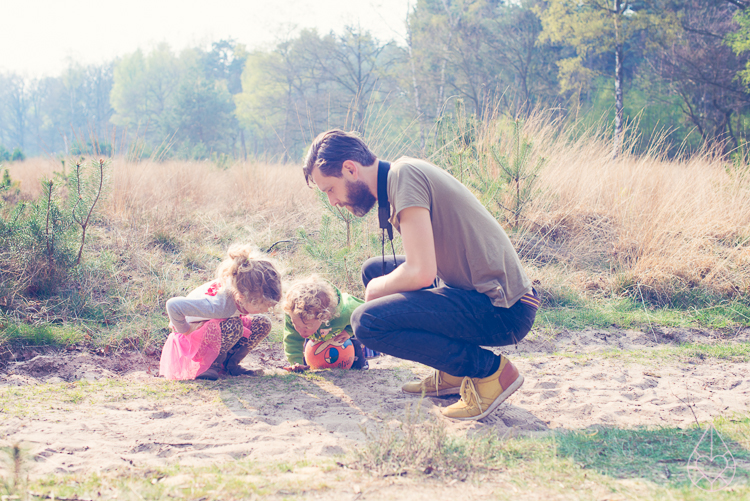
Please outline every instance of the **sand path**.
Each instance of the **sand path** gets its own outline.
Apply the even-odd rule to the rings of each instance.
[[[364,441],[363,428],[385,420],[403,419],[405,410],[420,400],[400,392],[402,383],[430,373],[427,367],[386,356],[370,360],[370,371],[322,371],[303,376],[285,373],[279,344],[264,344],[242,363],[249,367],[264,367],[266,377],[243,376],[212,382],[171,382],[156,378],[158,359],[137,353],[102,355],[78,350],[35,355],[27,361],[11,363],[0,377],[0,437],[5,444],[23,442],[36,457],[31,475],[102,471],[181,464],[206,465],[239,459],[263,461],[295,461],[305,458],[313,463],[340,455]],[[628,427],[643,425],[684,426],[720,415],[750,411],[750,363],[739,360],[663,356],[664,348],[683,342],[728,342],[706,333],[676,330],[653,332],[592,330],[537,337],[507,351],[526,378],[524,386],[482,423],[446,422],[455,431],[496,429],[500,434],[543,433],[554,428],[578,429],[598,425]],[[421,403],[421,419],[439,415],[439,408],[456,401],[452,399],[428,398]],[[730,335],[732,343],[748,343],[750,328]],[[611,355],[612,347],[625,350],[622,355]]]

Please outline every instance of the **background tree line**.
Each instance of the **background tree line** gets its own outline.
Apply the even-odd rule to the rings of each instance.
[[[140,50],[104,64],[84,66],[72,61],[60,76],[28,80],[12,73],[0,74],[0,161],[10,160],[14,149],[29,154],[119,153],[160,158],[238,158],[299,159],[314,134],[333,126],[357,129],[388,144],[415,151],[426,148],[434,138],[435,124],[455,109],[455,100],[477,118],[500,112],[520,117],[538,108],[553,109],[562,120],[575,120],[585,128],[606,119],[615,137],[615,148],[626,133],[647,138],[655,131],[665,131],[670,153],[695,150],[707,142],[720,144],[726,153],[744,146],[750,102],[750,0],[418,0],[406,18],[406,38],[381,41],[362,28],[351,26],[338,33],[321,34],[314,30],[294,31],[270,49],[249,51],[233,40],[222,40],[207,48],[190,48],[177,52],[164,43],[146,51]]]

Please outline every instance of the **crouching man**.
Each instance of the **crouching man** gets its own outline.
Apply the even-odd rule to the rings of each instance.
[[[523,377],[508,359],[482,347],[511,345],[523,339],[532,327],[539,304],[539,300],[506,233],[495,219],[466,187],[445,171],[423,160],[403,157],[390,164],[378,159],[359,136],[339,130],[330,130],[315,137],[302,168],[308,185],[312,182],[326,195],[332,205],[346,208],[356,216],[365,216],[377,201],[382,208],[390,207],[390,222],[401,235],[405,255],[373,258],[364,263],[362,273],[366,287],[365,302],[353,312],[351,323],[356,337],[372,349],[404,359],[420,362],[435,369],[434,373],[422,381],[405,384],[402,389],[408,394],[434,396],[461,395],[458,402],[443,409],[443,414],[453,419],[476,420],[486,417],[523,384]]]

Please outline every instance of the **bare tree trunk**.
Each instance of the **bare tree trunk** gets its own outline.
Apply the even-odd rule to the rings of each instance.
[[[615,39],[615,126],[613,142],[613,159],[618,156],[622,139],[623,119],[623,92],[622,88],[623,72],[623,46],[620,38],[619,25],[619,17],[621,14],[621,4],[622,0],[614,0]]]
[[[622,82],[623,78],[622,73],[622,44],[618,42],[615,47],[615,58],[616,62],[615,75],[615,123],[613,153],[613,157],[617,157],[619,152],[622,139],[623,123],[623,97]]]
[[[441,63],[441,72],[438,93],[436,116],[436,120],[440,118],[443,105],[445,82],[445,74],[448,56],[450,49],[454,27],[454,20],[450,12],[447,0],[442,0],[443,5],[448,19],[449,37],[443,49],[443,59]]]
[[[436,118],[439,118],[441,114],[441,110],[443,106],[444,93],[445,81],[445,73],[448,56],[449,48],[451,43],[452,35],[452,30],[449,34],[448,41],[444,48],[444,52],[443,59],[441,63],[441,72],[438,93],[436,116]]]
[[[420,138],[420,150],[424,152],[426,141],[423,120],[423,114],[421,108],[419,87],[417,82],[416,69],[413,52],[413,41],[408,16],[406,22],[407,28],[407,39],[406,39],[412,77],[412,83],[414,98],[414,105],[418,123]]]

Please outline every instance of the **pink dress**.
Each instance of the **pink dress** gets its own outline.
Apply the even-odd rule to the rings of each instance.
[[[166,341],[162,351],[160,362],[160,375],[173,380],[187,380],[194,379],[208,369],[214,362],[222,351],[222,341],[221,322],[227,319],[212,319],[206,321],[201,327],[189,334],[171,333]],[[249,338],[251,334],[252,320],[251,315],[240,316],[243,327],[242,337]],[[216,295],[216,290],[209,290],[208,295]],[[223,350],[225,354],[233,346],[228,346]]]

